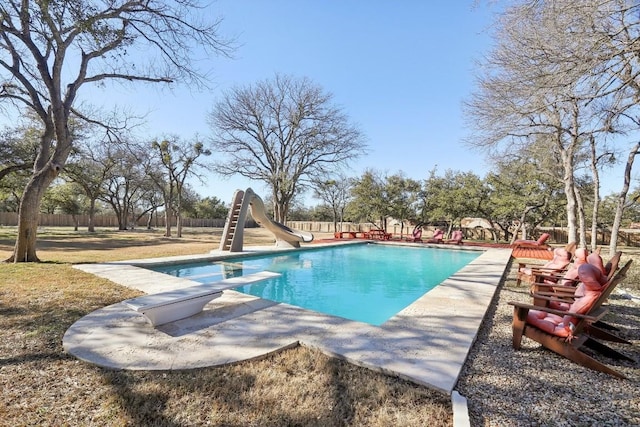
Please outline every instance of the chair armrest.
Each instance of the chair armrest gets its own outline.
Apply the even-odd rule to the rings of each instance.
[[[565,303],[572,302],[577,298],[573,295],[558,295],[553,292],[537,292],[532,294],[532,296],[534,299],[557,302],[561,302]]]
[[[533,270],[548,271],[557,271],[560,269],[553,267],[545,267],[545,264],[535,263],[519,263],[518,265],[518,269],[524,268],[528,268]],[[565,269],[567,268],[562,268]]]
[[[531,270],[533,274],[541,275],[560,276],[568,270],[567,266],[562,268],[552,267],[525,267],[530,269]]]
[[[518,264],[518,268],[530,268],[543,267],[544,264],[536,263],[533,264],[529,263],[522,263],[522,262]]]
[[[545,291],[562,293],[563,294],[572,294],[576,292],[577,286],[566,285],[562,285],[551,283],[543,283],[535,282],[530,285],[533,290],[534,288]],[[532,292],[538,292],[536,289]]]
[[[532,270],[533,274],[539,279],[543,280],[547,279],[552,280],[566,280],[574,282],[578,281],[575,279],[565,279],[564,276],[567,271],[565,270],[542,271],[536,270]]]
[[[548,290],[554,290],[555,288],[562,287],[562,285],[558,285],[557,283],[534,282],[531,283],[531,288],[543,289]]]
[[[536,310],[560,316],[569,316],[587,320],[595,322],[596,321],[606,314],[607,310],[603,308],[599,308],[595,313],[591,314],[583,314],[572,312],[553,309],[546,307],[538,306],[530,304],[513,301],[509,301],[508,304],[518,308],[526,309],[531,310]]]

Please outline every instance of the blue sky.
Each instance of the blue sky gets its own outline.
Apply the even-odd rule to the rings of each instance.
[[[333,100],[364,133],[368,146],[366,153],[348,163],[351,176],[359,176],[368,168],[392,175],[401,172],[413,179],[424,180],[435,167],[440,175],[448,169],[473,172],[483,177],[490,168],[482,153],[462,144],[473,132],[465,127],[462,106],[474,90],[474,73],[483,57],[491,48],[490,29],[501,2],[469,0],[350,0],[214,0],[203,12],[214,19],[222,17],[221,36],[235,38],[238,46],[232,58],[212,56],[199,61],[202,70],[209,71],[211,90],[177,85],[171,89],[159,84],[135,84],[126,88],[115,84],[100,88],[82,87],[79,97],[107,111],[115,107],[146,115],[146,126],[138,129],[139,138],[150,139],[173,133],[187,140],[197,135],[205,138],[211,133],[206,119],[214,104],[227,89],[273,78],[276,73],[308,78],[334,96]],[[270,193],[263,183],[240,177],[226,178],[208,173],[205,183],[190,182],[202,197],[215,196],[226,202],[230,201],[235,190],[251,187],[264,198]],[[618,166],[603,178],[602,194],[607,195],[621,188],[623,168]],[[308,194],[303,200],[309,206],[320,203]],[[144,54],[139,53],[139,60],[144,62]],[[627,152],[618,157],[626,159]]]
[[[126,89],[111,87],[100,94],[106,107],[116,104],[148,115],[144,136],[151,138],[167,134],[177,134],[188,139],[197,134],[206,137],[210,131],[205,117],[224,90],[237,85],[243,86],[272,77],[277,73],[309,78],[334,96],[334,101],[362,131],[367,139],[368,149],[362,157],[353,160],[349,166],[350,173],[356,177],[369,168],[391,174],[402,171],[407,177],[423,180],[435,166],[440,174],[449,169],[474,172],[483,177],[489,167],[482,154],[464,145],[462,141],[470,132],[465,126],[461,104],[473,92],[475,62],[491,49],[489,28],[497,11],[493,2],[434,0],[376,1],[300,0],[218,0],[209,6],[206,13],[224,18],[219,31],[226,37],[235,37],[239,46],[232,59],[213,57],[201,64],[204,69],[211,69],[212,91],[203,91],[177,86],[172,92],[142,85]],[[211,174],[204,185],[196,184],[196,190],[203,196],[215,196],[226,202],[230,201],[235,189],[250,187],[264,197],[269,194],[263,183],[238,177],[227,179]],[[311,205],[319,203],[307,196],[306,203]]]

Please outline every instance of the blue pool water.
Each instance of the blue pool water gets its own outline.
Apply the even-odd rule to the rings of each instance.
[[[430,248],[418,248],[373,244],[359,244],[290,252],[283,254],[237,258],[212,262],[152,267],[153,270],[204,283],[266,271],[281,273],[279,277],[250,285],[240,286],[235,290],[259,297],[374,325],[380,325],[477,257],[481,252]]]

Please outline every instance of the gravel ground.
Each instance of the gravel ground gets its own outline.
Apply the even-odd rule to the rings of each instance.
[[[457,390],[467,398],[472,426],[640,426],[640,364],[610,359],[596,353],[591,355],[627,376],[628,380],[623,380],[579,366],[524,336],[521,350],[516,351],[511,347],[513,307],[507,301],[531,302],[527,287],[515,287],[515,270],[513,266],[496,301],[490,309],[458,382]],[[619,335],[631,341],[632,345],[609,345],[636,360],[640,360],[640,300],[631,298],[624,293],[624,281],[609,299],[610,311],[603,320],[620,328]]]

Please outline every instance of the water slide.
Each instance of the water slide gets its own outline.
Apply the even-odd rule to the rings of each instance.
[[[276,238],[276,246],[293,247],[300,247],[300,242],[311,242],[314,238],[313,233],[292,229],[283,224],[272,220],[266,216],[264,204],[261,198],[249,188],[245,192],[245,197],[250,197],[250,207],[251,215],[257,223],[272,232]]]
[[[232,252],[242,251],[244,222],[246,218],[247,210],[250,210],[251,215],[258,224],[273,233],[276,239],[276,247],[283,247],[296,248],[300,247],[300,242],[311,242],[314,238],[312,233],[292,229],[267,217],[263,200],[248,187],[246,191],[238,190],[236,191],[222,237],[220,246],[220,250],[228,250]]]

